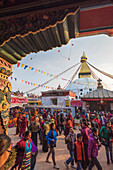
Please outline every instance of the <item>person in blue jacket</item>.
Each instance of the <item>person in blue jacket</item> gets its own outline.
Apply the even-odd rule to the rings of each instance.
[[[52,153],[52,158],[54,166],[55,169],[59,169],[59,165],[58,167],[55,161],[55,152],[54,147],[56,147],[57,136],[56,129],[55,131],[56,127],[54,123],[51,124],[50,125],[50,130],[47,135],[46,138],[48,141],[48,143],[50,150],[48,153],[46,160],[46,162],[51,163],[49,160],[50,153],[51,155]]]

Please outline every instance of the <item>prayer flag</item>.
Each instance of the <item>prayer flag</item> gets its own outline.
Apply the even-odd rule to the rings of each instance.
[[[25,64],[21,64],[22,69],[23,68]]]
[[[17,67],[21,66],[20,65],[19,61],[17,64]]]
[[[28,71],[32,70],[31,69],[31,67],[29,67]]]
[[[25,65],[24,70],[29,66]]]

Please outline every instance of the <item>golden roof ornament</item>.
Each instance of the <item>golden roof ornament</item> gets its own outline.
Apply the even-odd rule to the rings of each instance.
[[[85,52],[83,52],[83,54],[81,58],[81,66],[79,74],[79,78],[91,78],[91,71],[86,61],[87,61],[87,55],[86,57]]]
[[[81,58],[81,62],[86,62],[87,60],[87,55],[86,57],[85,52],[83,52],[83,54]]]

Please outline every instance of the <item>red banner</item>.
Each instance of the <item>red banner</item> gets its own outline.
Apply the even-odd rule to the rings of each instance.
[[[27,98],[23,98],[15,97],[11,97],[11,103],[27,103]]]
[[[75,106],[80,107],[82,106],[81,100],[72,100],[71,102],[71,106]]]

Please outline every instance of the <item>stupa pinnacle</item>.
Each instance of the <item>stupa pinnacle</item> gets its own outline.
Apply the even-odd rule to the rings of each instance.
[[[86,61],[87,61],[87,55],[86,57],[85,52],[83,52],[83,56],[81,58],[81,63],[82,63],[79,74],[79,78],[91,78],[91,72],[89,67]]]

